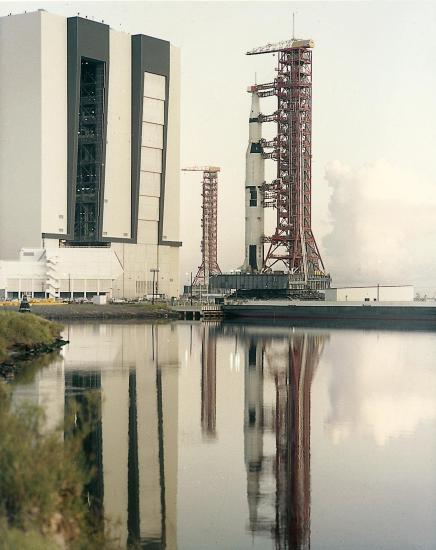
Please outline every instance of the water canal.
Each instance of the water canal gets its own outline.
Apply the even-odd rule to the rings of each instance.
[[[15,385],[14,403],[29,400],[46,406],[49,428],[63,421],[66,414],[86,414],[94,419],[84,450],[94,472],[86,490],[93,512],[112,518],[110,528],[125,546],[140,542],[142,548],[191,550],[226,549],[304,549],[321,550],[396,549],[428,549],[436,547],[436,339],[434,333],[349,330],[321,330],[284,327],[177,322],[166,324],[70,324],[64,331],[70,343],[53,363],[37,373],[34,381]]]

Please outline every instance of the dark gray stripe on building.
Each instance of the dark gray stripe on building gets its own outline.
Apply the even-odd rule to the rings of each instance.
[[[69,234],[65,234],[57,233],[59,234],[51,233],[44,233],[43,231],[42,236],[42,238],[55,239],[62,239],[67,240],[70,236]]]
[[[144,72],[164,76],[166,80],[164,114],[164,127],[161,182],[160,187],[158,234],[158,245],[181,246],[179,241],[163,241],[163,228],[165,195],[168,113],[170,77],[170,42],[143,35],[134,35],[132,39],[132,149],[131,153],[132,169],[132,183],[131,187],[132,199],[132,241],[137,242],[140,181],[140,174],[142,131],[144,84]]]
[[[100,198],[97,227],[98,238],[102,240],[103,213],[104,207],[104,194],[107,129],[108,95],[109,69],[109,26],[98,22],[78,17],[67,18],[67,91],[68,113],[68,161],[67,165],[68,219],[68,239],[74,239],[75,198],[76,194],[79,112],[80,94],[81,62],[82,58],[105,62],[105,76],[104,111],[102,145],[102,151],[103,165],[101,171]]]

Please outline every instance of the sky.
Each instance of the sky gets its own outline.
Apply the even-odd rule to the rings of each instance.
[[[243,263],[245,151],[247,146],[250,99],[246,89],[256,78],[258,83],[272,81],[276,59],[273,55],[246,56],[245,52],[253,47],[291,38],[293,12],[296,20],[295,36],[315,40],[313,55],[313,105],[312,226],[326,268],[333,276],[333,285],[360,284],[410,284],[436,294],[436,255],[435,251],[436,177],[436,2],[182,2],[0,2],[0,16],[41,8],[67,16],[79,14],[107,22],[113,28],[134,34],[141,33],[168,40],[181,49],[181,165],[220,165],[218,216],[218,260],[222,271],[236,269]],[[181,283],[187,282],[200,263],[201,173],[181,173]],[[273,161],[267,161],[266,178],[273,179],[276,166]],[[266,113],[275,111],[274,102],[265,100],[260,107]],[[273,211],[267,211],[267,232],[273,232]],[[266,138],[273,134],[273,126],[264,124]]]

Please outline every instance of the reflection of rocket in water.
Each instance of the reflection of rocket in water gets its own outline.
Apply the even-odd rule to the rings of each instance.
[[[262,154],[262,149],[260,142],[262,135],[262,124],[259,120],[260,111],[259,104],[259,97],[254,87],[249,89],[252,95],[252,102],[249,123],[249,141],[246,156],[245,204],[245,258],[242,270],[248,272],[261,271],[263,263],[263,245],[262,240],[264,233],[264,219],[263,196],[261,187],[265,180],[264,169],[264,160]]]
[[[276,448],[273,468],[268,468],[269,459],[263,456],[262,440],[264,429],[268,421],[257,427],[256,437],[257,445],[253,445],[248,438],[252,436],[249,427],[245,428],[246,449],[250,449],[257,451],[256,460],[260,468],[256,478],[250,469],[251,462],[246,458],[248,487],[247,492],[249,502],[250,530],[273,534],[277,549],[308,549],[310,545],[310,413],[311,383],[323,348],[325,336],[306,333],[295,333],[286,338],[269,338],[261,342],[265,352],[259,356],[255,369],[260,377],[256,384],[260,385],[257,400],[257,406],[263,409],[263,372],[274,380],[275,394],[275,410],[273,428],[275,432]],[[266,514],[263,507],[263,516],[258,512],[262,496],[261,485],[265,484],[261,478],[269,475],[275,477],[275,509]],[[253,411],[253,404],[247,396],[255,397],[253,381],[249,379],[250,367],[246,373],[246,423],[250,416],[250,407]]]
[[[260,480],[262,467],[263,453],[263,371],[262,350],[260,345],[258,349],[258,345],[251,341],[245,353],[245,379],[244,400],[245,404],[244,423],[244,452],[247,471],[247,491],[249,510],[249,527],[251,531],[255,531],[259,520],[257,512],[260,493]]]

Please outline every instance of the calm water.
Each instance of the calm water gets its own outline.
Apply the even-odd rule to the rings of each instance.
[[[88,416],[100,416],[85,443],[87,458],[96,469],[87,490],[91,507],[115,520],[111,528],[127,546],[128,541],[141,541],[142,548],[191,549],[375,549],[428,549],[436,547],[436,335],[431,333],[325,330],[179,323],[167,324],[73,324],[64,331],[70,342],[59,359],[38,373],[33,383],[16,385],[14,401],[30,400],[46,405],[50,425],[57,425],[69,413]]]

